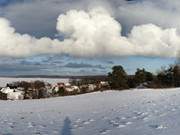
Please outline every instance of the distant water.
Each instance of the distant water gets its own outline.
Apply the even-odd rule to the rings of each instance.
[[[19,81],[29,81],[27,82],[32,81],[38,80],[50,83],[51,84],[55,84],[59,82],[65,82],[63,83],[69,82],[69,79],[67,78],[19,78],[5,77],[0,77],[0,87],[2,87],[6,86],[7,82],[8,83]]]

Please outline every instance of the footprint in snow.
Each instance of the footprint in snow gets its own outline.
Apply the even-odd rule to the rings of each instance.
[[[122,128],[132,124],[132,122],[128,121],[129,122],[124,121],[120,121],[119,123],[119,121],[111,120],[108,122],[114,127],[118,128]]]
[[[126,125],[131,125],[133,123],[131,122],[126,122]]]
[[[99,132],[101,133],[99,134],[104,135],[110,132],[112,130],[106,129],[104,129]]]
[[[39,127],[43,129],[47,127],[46,125],[39,125]]]
[[[123,128],[127,126],[123,124],[122,124],[120,124],[116,127],[119,128]]]
[[[8,121],[9,120],[4,120],[3,123],[7,123]]]
[[[108,120],[108,117],[104,116],[101,118],[104,120]]]
[[[83,125],[87,125],[91,123],[88,121],[82,121],[81,119],[77,119],[74,123],[75,124],[72,124],[73,129],[82,129],[83,127]]]
[[[125,117],[121,117],[121,121],[122,120],[128,119]]]
[[[119,125],[119,123],[117,121],[111,120],[108,122],[114,127],[118,127]]]
[[[77,121],[79,122],[75,121],[72,125],[72,129],[80,129],[84,128],[83,125],[84,125],[83,121]]]
[[[10,128],[13,129],[16,127],[14,125],[10,125]]]
[[[172,108],[171,111],[174,112],[176,111],[176,108]]]
[[[158,114],[160,112],[158,110],[154,110],[153,112],[154,114]]]
[[[120,122],[119,125],[126,125],[124,126],[130,125],[133,123],[129,121],[127,122],[123,121],[125,122]]]
[[[91,113],[95,114],[99,114],[98,113],[97,111],[95,111]]]
[[[54,121],[50,121],[50,124],[53,125],[54,125]]]
[[[85,125],[92,124],[90,123],[96,121],[93,119],[90,119],[82,121],[82,124]]]
[[[74,122],[78,123],[81,122],[81,119],[78,119]]]
[[[59,134],[59,130],[55,130],[51,133],[55,134]]]
[[[151,116],[146,116],[148,117],[144,117],[143,120],[145,121],[149,120],[149,117]]]
[[[83,121],[83,124],[86,125],[90,124],[90,121]]]
[[[150,116],[148,113],[149,112],[134,112],[135,114],[136,115],[132,117],[133,119],[142,120],[148,120]]]
[[[159,117],[163,117],[167,115],[167,113],[163,113],[159,115]]]
[[[26,119],[24,117],[20,117],[21,121],[22,120]]]
[[[154,124],[155,125],[150,125],[148,126],[154,129],[164,129],[168,127],[162,125]]]
[[[28,122],[28,128],[32,128],[36,126],[35,125],[33,122]]]
[[[37,131],[33,133],[35,134],[33,135],[41,135],[41,133]]]
[[[75,129],[79,127],[79,125],[77,124],[73,124],[73,128],[75,128]]]
[[[90,122],[94,122],[96,120],[92,119],[88,119]]]
[[[14,135],[11,133],[4,133],[6,134],[1,134],[4,135]]]
[[[9,128],[13,128],[11,129],[15,128],[15,122],[11,122],[7,124],[11,127]]]

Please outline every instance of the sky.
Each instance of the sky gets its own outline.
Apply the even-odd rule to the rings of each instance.
[[[0,0],[0,75],[6,76],[19,75],[104,75],[111,71],[112,66],[117,65],[122,65],[129,74],[133,74],[137,68],[144,68],[152,72],[156,73],[164,66],[174,64],[179,56],[180,44],[180,1],[176,0],[110,0],[51,0]]]

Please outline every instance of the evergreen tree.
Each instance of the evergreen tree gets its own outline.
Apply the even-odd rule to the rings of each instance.
[[[180,87],[180,65],[175,65],[173,69],[174,85],[176,87]]]
[[[153,74],[152,73],[147,71],[143,68],[144,69],[137,69],[136,73],[135,74],[135,81],[136,85],[143,84],[141,83],[153,81]]]
[[[127,84],[128,80],[128,77],[125,71],[122,66],[114,66],[112,69],[112,73],[109,73],[108,76],[109,83],[112,89],[120,89],[118,90],[127,89],[128,87],[128,82]]]

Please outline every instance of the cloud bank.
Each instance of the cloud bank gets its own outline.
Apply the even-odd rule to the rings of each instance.
[[[0,6],[0,16],[3,16],[12,22],[13,26],[16,28],[18,32],[23,33],[28,33],[34,36],[39,37],[47,36],[54,37],[56,20],[59,14],[63,14],[72,9],[83,10],[89,9],[95,7],[100,6],[104,7],[110,11],[121,24],[123,28],[123,34],[129,33],[134,25],[139,25],[151,23],[162,27],[163,28],[168,28],[175,27],[180,32],[180,1],[178,0],[119,0],[62,0],[5,0],[5,6]],[[43,21],[43,26],[42,24]]]
[[[81,10],[72,10],[68,11],[64,14],[62,14],[58,17],[56,29],[60,35],[64,35],[65,38],[63,40],[53,39],[46,37],[40,38],[36,38],[27,34],[23,34],[17,33],[8,20],[4,18],[0,18],[0,55],[3,56],[19,57],[23,57],[42,54],[67,54],[72,56],[85,57],[102,57],[115,56],[134,55],[149,56],[172,57],[176,57],[178,53],[180,46],[180,36],[175,28],[162,28],[153,24],[146,24],[142,25],[134,26],[127,36],[122,36],[122,26],[108,11],[101,7],[96,7],[98,8],[93,8],[87,11]]]

